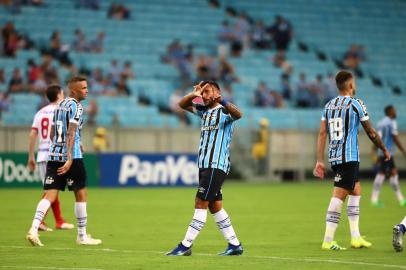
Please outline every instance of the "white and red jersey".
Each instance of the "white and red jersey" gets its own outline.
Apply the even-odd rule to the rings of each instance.
[[[49,104],[38,111],[34,117],[33,123],[32,125],[32,129],[37,130],[38,134],[38,145],[37,162],[42,162],[48,160],[48,154],[51,142],[50,135],[51,126],[53,122],[54,111],[57,105],[53,104]]]

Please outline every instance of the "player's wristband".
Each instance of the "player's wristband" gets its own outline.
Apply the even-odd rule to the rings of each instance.
[[[223,99],[219,102],[224,108],[228,103],[228,101],[224,98],[221,98]]]

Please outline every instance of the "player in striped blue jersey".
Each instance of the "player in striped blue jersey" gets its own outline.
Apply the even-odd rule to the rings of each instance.
[[[166,255],[175,256],[187,256],[191,255],[192,244],[206,223],[208,207],[215,221],[228,243],[227,249],[218,255],[230,256],[228,255],[241,255],[243,252],[243,248],[237,237],[227,213],[222,206],[222,196],[221,187],[230,169],[229,149],[234,127],[234,121],[242,117],[242,114],[237,107],[221,97],[221,93],[219,85],[213,81],[205,81],[196,86],[193,92],[183,97],[179,104],[180,107],[196,115],[201,118],[201,136],[199,146],[198,162],[199,172],[199,186],[196,194],[194,215],[186,233],[184,240],[170,252]],[[198,105],[191,102],[197,97],[203,98],[204,105]]]
[[[38,205],[36,211],[31,227],[27,235],[27,239],[33,246],[43,246],[38,235],[38,228],[46,212],[57,197],[60,190],[64,191],[67,184],[69,190],[74,192],[76,200],[75,207],[75,212],[78,230],[77,243],[81,245],[96,245],[101,244],[101,240],[92,238],[86,233],[87,217],[87,208],[86,172],[83,162],[82,149],[80,139],[80,133],[83,123],[83,109],[80,101],[86,99],[88,91],[86,78],[81,77],[73,77],[68,84],[69,92],[69,97],[59,103],[54,112],[54,120],[51,129],[51,145],[47,165],[44,185],[45,195]]]
[[[348,196],[347,211],[351,234],[351,246],[355,248],[370,247],[372,244],[364,240],[359,231],[359,205],[361,192],[361,188],[358,176],[360,159],[359,158],[358,134],[359,124],[361,123],[369,138],[377,147],[381,149],[386,160],[390,160],[390,154],[378,134],[371,125],[369,121],[369,117],[365,106],[361,100],[354,98],[355,92],[355,81],[351,73],[346,71],[339,71],[336,76],[336,84],[339,91],[339,95],[328,102],[325,106],[321,119],[321,125],[318,138],[317,155],[317,162],[313,174],[323,180],[325,172],[324,157],[325,144],[327,136],[329,136],[328,158],[334,172],[335,173],[333,195],[328,208],[326,219],[326,229],[324,239],[322,246],[322,250],[342,250],[346,249],[337,244],[334,240],[334,235],[340,219],[342,206],[343,203]]]
[[[385,145],[388,149],[392,156],[391,160],[387,161],[384,160],[383,152],[381,151],[378,152],[379,159],[378,162],[379,166],[379,170],[376,176],[374,181],[373,190],[371,198],[371,202],[373,206],[379,207],[383,207],[383,203],[378,199],[379,195],[380,189],[385,179],[385,175],[388,174],[390,175],[390,183],[397,196],[400,206],[406,206],[406,202],[400,189],[398,172],[397,171],[393,156],[394,154],[394,145],[396,145],[406,158],[406,152],[401,143],[399,139],[397,127],[396,116],[396,112],[395,108],[391,105],[388,106],[386,106],[384,110],[386,117],[380,120],[378,124],[378,132],[383,141]]]

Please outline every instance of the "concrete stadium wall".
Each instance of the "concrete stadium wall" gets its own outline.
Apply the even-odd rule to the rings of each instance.
[[[196,153],[199,141],[199,129],[194,129],[182,128],[178,129],[124,128],[113,128],[108,131],[108,136],[110,140],[110,152],[116,152],[169,153]],[[313,131],[296,131],[292,130],[286,131],[277,130],[271,131],[270,144],[270,168],[273,170],[308,170],[313,168],[315,160],[315,153],[317,137],[317,132]],[[27,127],[0,127],[0,152],[26,152],[28,148],[28,136],[30,129]],[[251,154],[250,148],[252,142],[250,136],[246,135],[254,132],[251,130],[245,130],[236,128],[234,142],[232,146],[232,157],[235,166],[250,166]],[[361,169],[368,169],[372,167],[371,152],[372,144],[363,131],[359,134],[360,144]],[[82,135],[85,151],[93,152],[92,145],[92,140],[96,129],[92,127],[85,127],[82,131]],[[397,150],[395,157],[398,168],[406,170],[406,161]],[[400,133],[402,143],[406,146],[406,133]]]

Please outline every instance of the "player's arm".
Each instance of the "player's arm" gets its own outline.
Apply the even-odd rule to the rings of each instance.
[[[38,135],[38,130],[34,128],[32,128],[29,137],[29,154],[28,163],[28,167],[30,171],[34,171],[35,169],[35,147]]]
[[[63,166],[58,169],[58,174],[60,175],[64,174],[68,172],[72,164],[73,160],[73,155],[72,155],[75,138],[75,135],[78,127],[78,123],[74,122],[69,122],[69,124],[67,132],[67,160]]]
[[[400,140],[398,135],[393,135],[393,138],[396,145],[400,151],[401,151],[405,158],[406,158],[406,152]]]
[[[322,180],[324,178],[325,170],[324,158],[325,146],[327,138],[327,123],[325,119],[321,121],[317,143],[317,161],[313,172],[314,176],[318,177]]]
[[[374,143],[374,145],[383,151],[385,158],[385,160],[390,160],[390,154],[379,135],[376,131],[372,126],[368,119],[364,121],[361,121],[361,123],[370,140]]]
[[[53,142],[55,134],[55,128],[54,124],[51,124],[50,134],[50,138],[51,142]]]
[[[184,96],[178,103],[179,107],[183,109],[192,113],[194,113],[193,102],[191,101],[197,97],[201,97],[204,89],[208,84],[206,84],[202,89],[201,85],[202,83],[201,81],[198,85],[194,86],[194,88],[192,92]]]
[[[242,117],[242,113],[238,108],[238,107],[230,102],[228,102],[224,99],[222,99],[221,98],[220,103],[226,110],[229,115],[235,120],[237,120],[241,118]]]

